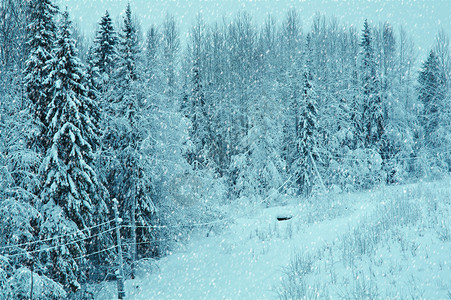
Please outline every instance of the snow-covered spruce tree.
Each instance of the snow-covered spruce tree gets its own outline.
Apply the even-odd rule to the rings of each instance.
[[[392,87],[395,75],[396,63],[396,40],[391,23],[385,22],[382,29],[382,52],[380,61],[381,69],[381,85],[384,99],[386,99],[390,97]]]
[[[418,80],[419,86],[419,100],[423,105],[422,117],[420,119],[425,131],[425,136],[428,140],[428,143],[434,142],[428,139],[437,129],[439,121],[439,110],[441,102],[444,100],[444,76],[440,73],[438,60],[434,52],[435,51],[430,51],[428,58],[423,64],[423,68],[419,74]]]
[[[53,5],[51,0],[31,0],[29,3],[30,19],[31,23],[27,26],[28,35],[29,39],[27,43],[29,54],[26,64],[24,74],[24,78],[27,95],[33,105],[33,112],[41,127],[40,132],[30,142],[33,147],[42,151],[47,148],[49,143],[46,131],[49,125],[46,117],[47,107],[51,100],[50,83],[47,79],[50,70],[47,64],[52,57],[52,49],[56,33],[56,26],[54,22],[54,17],[57,12],[57,7]]]
[[[392,183],[396,182],[396,177],[402,178],[395,173],[402,174],[401,166],[393,157],[402,149],[396,145],[397,140],[393,139],[397,134],[401,135],[403,133],[397,131],[394,123],[392,110],[396,107],[395,102],[393,98],[392,87],[395,77],[394,78],[395,58],[396,42],[392,28],[390,24],[386,22],[379,29],[375,29],[375,35],[377,39],[375,43],[376,57],[380,78],[380,95],[382,103],[383,116],[385,125],[383,141],[380,146],[380,152],[384,160],[384,169],[387,175],[386,180],[387,183]]]
[[[334,105],[330,105],[326,101],[326,106],[328,106],[327,115],[321,118],[328,118],[330,122],[323,122],[325,127],[332,127],[333,129],[328,131],[327,150],[340,156],[345,154],[348,150],[356,147],[356,131],[358,130],[355,125],[359,123],[360,114],[356,99],[358,86],[357,69],[358,51],[359,51],[357,31],[352,28],[348,30],[345,27],[342,32],[337,33],[334,37],[336,41],[332,43],[339,46],[338,52],[339,62],[334,73],[336,84],[331,86],[334,89],[329,92],[336,96]]]
[[[119,57],[117,65],[117,70],[115,76],[116,80],[123,79],[119,82],[115,82],[115,84],[122,84],[125,88],[129,87],[131,83],[136,82],[139,78],[138,61],[140,52],[139,39],[137,29],[137,24],[133,21],[130,5],[127,5],[122,28],[119,36],[118,53]],[[120,100],[123,100],[123,95],[117,95],[122,96]]]
[[[346,94],[349,100],[350,124],[350,131],[349,140],[346,145],[353,150],[363,147],[363,143],[362,136],[363,138],[362,107],[359,95],[360,88],[359,75],[359,36],[358,31],[351,27],[348,32],[348,42],[346,46],[348,51],[347,52],[348,62],[343,66],[343,70],[348,70],[348,83],[346,89]]]
[[[180,41],[179,36],[176,25],[175,19],[172,15],[167,15],[163,23],[162,30],[162,51],[163,69],[165,81],[163,84],[165,89],[164,93],[170,97],[174,96],[177,90],[176,72],[178,59],[177,55],[180,49]]]
[[[99,89],[104,92],[108,89],[108,85],[112,77],[118,58],[117,48],[118,42],[118,38],[114,28],[108,10],[99,22],[99,28],[94,39],[93,56],[93,64],[97,69],[99,73],[98,84]]]
[[[67,11],[62,16],[62,22],[54,45],[53,58],[48,62],[49,70],[49,75],[46,81],[49,85],[52,98],[47,108],[46,121],[48,125],[47,136],[50,144],[40,170],[43,179],[41,192],[39,209],[44,219],[41,228],[40,235],[41,239],[53,239],[48,243],[49,251],[41,252],[40,258],[46,269],[44,273],[49,277],[62,284],[67,289],[74,291],[80,287],[79,281],[85,276],[81,273],[80,266],[85,263],[85,258],[76,258],[86,254],[86,246],[84,242],[73,242],[77,240],[89,237],[91,233],[89,228],[106,216],[106,206],[102,196],[102,189],[97,179],[97,174],[93,168],[94,150],[98,143],[97,131],[92,120],[92,110],[96,108],[85,86],[86,80],[83,66],[77,57],[77,52],[74,41],[71,36],[71,23]]]
[[[430,51],[428,58],[423,64],[423,67],[419,74],[418,81],[418,99],[423,105],[423,110],[419,119],[424,131],[424,143],[423,147],[425,151],[429,151],[429,160],[434,160],[440,168],[446,170],[450,167],[446,165],[446,157],[441,157],[449,151],[450,135],[445,128],[449,128],[449,101],[450,96],[447,92],[446,81],[446,75],[440,70],[439,61],[434,51]]]
[[[112,197],[118,197],[120,193],[116,184],[117,176],[115,172],[121,168],[116,151],[121,151],[127,147],[130,143],[138,143],[137,139],[129,134],[135,135],[138,133],[132,131],[130,127],[130,121],[134,119],[137,115],[137,111],[141,108],[138,101],[142,99],[143,93],[139,89],[137,79],[139,78],[137,66],[139,50],[138,40],[135,25],[132,19],[131,11],[129,6],[127,6],[123,27],[120,33],[118,41],[118,53],[116,65],[113,75],[112,84],[111,99],[105,105],[104,123],[103,144],[105,159],[108,161],[104,164],[106,168],[104,173],[110,174],[107,179],[108,183],[108,188]]]
[[[136,23],[133,19],[130,4],[126,9],[122,28],[119,37],[119,44],[118,51],[119,57],[114,79],[113,100],[111,104],[112,113],[107,121],[108,127],[104,134],[106,166],[108,187],[111,195],[119,200],[120,214],[127,228],[124,232],[125,237],[131,240],[131,246],[127,252],[133,263],[140,256],[158,254],[157,248],[153,242],[155,235],[149,226],[154,222],[155,206],[152,199],[153,193],[153,184],[148,167],[152,158],[147,148],[143,148],[143,143],[149,134],[147,107],[146,90],[143,79],[143,75],[140,66],[141,53]]]
[[[290,172],[297,155],[296,142],[299,131],[299,108],[301,95],[302,77],[302,69],[299,65],[299,61],[301,57],[296,51],[289,56],[297,55],[288,61],[292,62],[287,64],[286,77],[282,81],[283,83],[282,96],[285,100],[285,110],[284,127],[283,134],[284,132],[283,155],[287,165],[287,171]],[[285,38],[290,45],[295,42],[290,40],[295,38],[291,35]],[[287,27],[292,29],[293,25],[289,26],[289,21]],[[309,41],[309,36],[306,37]],[[286,31],[290,31],[287,28]]]
[[[302,93],[300,100],[299,111],[299,119],[297,145],[297,159],[294,164],[293,170],[296,182],[298,186],[300,193],[306,196],[310,195],[314,186],[314,182],[316,163],[318,159],[318,147],[319,143],[318,138],[317,117],[318,119],[315,96],[311,82],[311,76],[307,67],[305,67],[302,76],[303,78]]]
[[[153,23],[147,32],[146,37],[146,49],[145,53],[146,63],[146,79],[150,85],[156,81],[160,82],[164,80],[161,78],[162,74],[158,71],[161,69],[161,65],[159,65],[161,61],[161,36],[158,27]]]
[[[97,129],[100,125],[98,123],[101,118],[101,109],[99,104],[99,100],[102,94],[97,88],[100,84],[100,76],[98,66],[97,68],[95,64],[94,51],[92,47],[89,47],[86,56],[86,68],[85,72],[86,74],[85,78],[86,82],[86,88],[88,92],[88,97],[92,100],[91,103],[96,105],[95,107],[91,107],[90,111],[93,118],[93,121],[98,122],[94,124]]]
[[[204,168],[211,164],[212,160],[211,153],[213,141],[211,133],[206,96],[204,86],[205,65],[206,61],[204,46],[205,41],[205,24],[199,17],[191,32],[191,38],[189,60],[191,65],[190,80],[190,90],[187,103],[184,111],[190,120],[192,125],[190,134],[193,149],[187,154],[188,161],[195,169]]]
[[[381,94],[380,93],[380,84],[378,79],[372,43],[371,31],[367,19],[365,22],[360,45],[362,49],[361,73],[362,89],[362,103],[363,107],[362,114],[362,127],[364,131],[362,139],[366,148],[380,149],[380,144],[384,134],[384,129],[385,129]]]
[[[434,51],[437,56],[439,63],[439,71],[443,79],[443,87],[444,99],[440,104],[439,129],[437,132],[437,139],[442,141],[438,147],[439,159],[448,165],[448,171],[451,171],[451,152],[449,151],[451,143],[451,122],[448,121],[451,119],[451,45],[449,36],[442,28],[438,33],[435,40]]]
[[[89,115],[92,123],[94,132],[99,142],[93,144],[93,149],[95,158],[92,166],[97,174],[99,182],[99,193],[101,198],[105,200],[105,204],[96,208],[96,213],[94,213],[94,224],[104,223],[108,219],[113,218],[111,209],[110,196],[106,187],[104,177],[101,173],[102,171],[102,161],[101,157],[102,153],[101,135],[102,117],[101,101],[103,94],[97,90],[100,77],[99,78],[98,68],[92,63],[93,59],[93,52],[91,47],[87,53],[87,61],[85,73],[84,83],[89,101],[86,106],[86,111]],[[96,236],[92,239],[87,240],[87,249],[89,253],[101,251],[100,254],[89,256],[90,266],[87,268],[89,271],[88,277],[92,277],[105,276],[108,268],[104,266],[110,265],[116,254],[116,250],[110,251],[102,251],[103,250],[111,247],[115,240],[114,233],[110,231],[106,234],[101,232],[108,230],[111,225],[107,224],[103,226],[97,226],[91,231],[91,235]]]
[[[287,165],[287,171],[290,173],[297,156],[297,149],[296,142],[299,135],[299,108],[300,104],[302,81],[301,48],[301,33],[299,19],[295,11],[290,9],[283,25],[282,39],[285,44],[281,46],[284,54],[283,56],[284,64],[287,69],[285,78],[281,79],[284,88],[283,97],[286,99],[285,108],[284,140],[283,155]],[[307,43],[306,56],[310,59],[310,46],[311,36],[307,35],[306,39]]]
[[[285,113],[283,133],[284,138],[282,154],[287,166],[287,171],[290,172],[293,164],[297,156],[297,151],[296,142],[299,130],[298,126],[299,124],[299,110],[301,83],[298,79],[302,78],[296,68],[293,67],[288,70],[286,81],[286,91],[282,91],[282,97],[288,101],[285,105]]]
[[[192,124],[191,133],[191,140],[193,143],[193,151],[188,156],[188,161],[196,168],[207,165],[209,160],[208,153],[208,149],[211,139],[207,109],[205,101],[205,95],[203,89],[202,80],[200,72],[198,58],[194,62],[192,73],[192,85],[190,107],[191,105],[191,111],[190,116]]]

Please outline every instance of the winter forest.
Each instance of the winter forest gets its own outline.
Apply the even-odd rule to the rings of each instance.
[[[449,35],[438,27],[426,56],[419,56],[413,36],[387,22],[375,23],[370,18],[357,26],[339,22],[335,17],[318,13],[311,24],[302,23],[302,14],[295,9],[287,10],[284,19],[277,20],[269,15],[263,23],[256,23],[249,11],[209,23],[198,15],[186,39],[181,37],[175,18],[169,12],[162,24],[143,24],[128,4],[117,21],[105,11],[90,39],[84,37],[68,11],[49,0],[0,0],[0,299],[90,299],[96,297],[94,287],[109,281],[116,298],[116,281],[136,279],[143,263],[154,264],[188,242],[195,231],[207,237],[220,235],[235,220],[258,209],[264,210],[292,206],[309,215],[309,223],[263,233],[250,233],[250,240],[265,240],[276,234],[295,236],[301,227],[344,214],[343,202],[350,208],[361,193],[401,193],[386,205],[374,202],[375,210],[385,222],[358,223],[362,232],[373,232],[359,255],[370,255],[407,226],[418,226],[435,234],[450,249],[450,191],[446,187],[451,169],[451,64]],[[304,268],[285,272],[285,279],[272,297],[286,299],[315,298],[316,292],[309,294],[310,278],[321,278],[318,257],[297,255],[290,265]],[[355,298],[396,297],[397,287],[387,294],[360,284],[335,295],[331,287],[325,297]],[[362,244],[353,243],[351,248],[339,243],[326,249],[339,249],[343,269],[360,275],[359,263],[351,259]],[[449,253],[444,258],[441,299],[451,296]],[[424,191],[422,185],[443,182]],[[416,197],[424,200],[424,207],[411,200]],[[318,284],[318,296],[328,289]],[[330,286],[343,284],[338,276]],[[357,236],[351,231],[347,236],[350,241]],[[405,237],[408,250],[413,241]]]

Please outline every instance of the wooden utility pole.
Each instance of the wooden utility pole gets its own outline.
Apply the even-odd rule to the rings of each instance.
[[[131,278],[134,279],[135,277],[135,263],[137,255],[136,238],[136,216],[135,218],[136,210],[136,193],[137,189],[135,184],[136,180],[134,180],[132,184],[132,194],[131,221],[131,237],[132,241],[131,258]]]
[[[125,299],[124,280],[123,264],[122,249],[121,245],[120,228],[120,224],[122,220],[119,218],[118,207],[118,202],[116,198],[114,198],[113,201],[113,209],[115,214],[116,232],[117,243],[118,255],[118,265],[119,263],[117,274],[117,283],[118,295],[118,299]]]
[[[30,300],[33,300],[33,296],[34,290],[33,292],[34,286],[34,275],[33,277],[34,269],[35,259],[34,254],[31,255],[30,270],[31,277],[30,280]],[[32,253],[36,251],[36,243],[33,243],[30,250],[31,250],[30,252]]]
[[[31,268],[30,267],[31,271],[30,269],[31,277],[30,296],[30,300],[33,300],[33,290],[34,282],[33,278],[34,266],[34,257],[32,257]]]

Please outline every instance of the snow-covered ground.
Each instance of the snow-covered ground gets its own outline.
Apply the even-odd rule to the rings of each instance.
[[[142,271],[136,280],[126,280],[126,299],[262,299],[312,297],[342,298],[409,297],[444,299],[451,297],[451,270],[450,215],[451,183],[447,180],[442,182],[383,188],[365,193],[321,196],[311,200],[277,207],[253,209],[236,219],[221,230],[212,231],[206,230],[195,233],[186,244],[172,254],[157,261],[151,272]],[[113,299],[116,291],[115,283],[109,283],[102,286],[98,294],[98,299]],[[291,220],[277,221],[278,216],[292,216]]]

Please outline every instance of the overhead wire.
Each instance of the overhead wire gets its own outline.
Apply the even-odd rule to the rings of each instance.
[[[145,244],[150,244],[158,242],[169,241],[172,239],[158,239],[160,240],[155,240],[145,241],[134,243],[128,243],[122,244],[123,248],[125,246],[130,246],[136,244],[136,245]]]
[[[83,241],[87,239],[90,239],[105,233],[110,232],[116,229],[118,227],[114,227],[105,231],[97,233],[96,235],[90,236],[80,239],[66,243],[53,246],[47,248],[29,251],[28,251],[25,253],[18,253],[10,255],[7,256],[9,257],[14,257],[22,255],[29,254],[38,253],[52,250],[61,247],[77,243]],[[19,249],[27,251],[26,250],[22,248]]]
[[[4,246],[0,247],[0,251],[5,249],[14,248],[19,248],[19,247],[31,245],[44,242],[50,241],[56,239],[62,238],[75,235],[88,230],[100,227],[101,226],[108,224],[114,221],[115,220],[110,220],[99,224],[95,225],[91,227],[85,228],[73,233],[56,236],[53,237],[40,240],[33,241],[25,243]]]
[[[113,245],[115,246],[112,246],[108,248],[100,250],[95,252],[82,255],[74,258],[74,260],[80,259],[86,257],[92,256],[98,254],[111,250],[118,247],[118,245]]]

